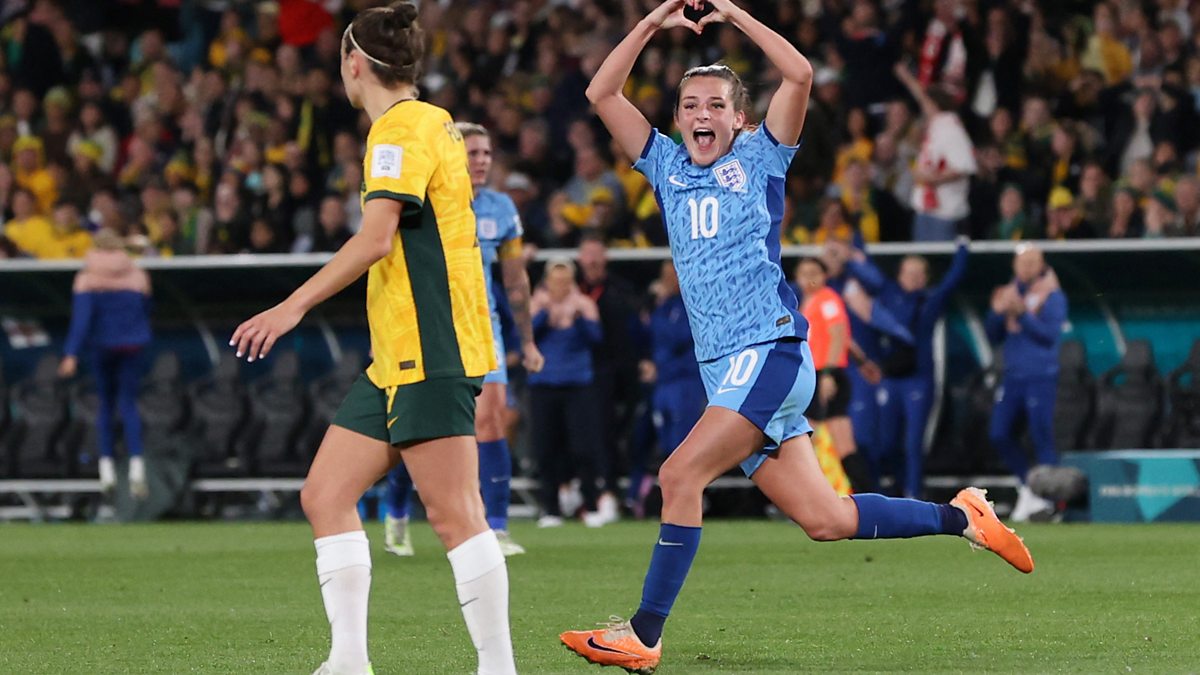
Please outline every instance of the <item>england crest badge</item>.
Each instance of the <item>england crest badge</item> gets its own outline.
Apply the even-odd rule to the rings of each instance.
[[[735,192],[745,192],[747,179],[746,174],[738,159],[734,159],[717,166],[713,170],[719,184],[724,187]]]

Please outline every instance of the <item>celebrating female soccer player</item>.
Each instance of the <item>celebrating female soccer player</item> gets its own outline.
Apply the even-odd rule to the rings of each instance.
[[[306,312],[368,271],[367,310],[374,361],[354,385],[319,448],[300,496],[315,537],[318,576],[332,635],[330,655],[318,674],[371,673],[367,652],[366,627],[371,564],[367,539],[355,507],[361,495],[392,467],[403,460],[424,499],[430,523],[449,552],[462,611],[478,655],[480,673],[515,673],[508,622],[508,579],[501,547],[486,521],[479,491],[477,446],[473,437],[475,402],[484,375],[496,366],[481,260],[471,208],[472,190],[463,138],[445,110],[417,101],[416,83],[425,42],[413,4],[400,3],[359,13],[342,38],[341,76],[351,104],[366,111],[372,121],[364,163],[363,226],[322,269],[283,302],[238,326],[230,343],[251,362],[266,355],[281,335],[294,328]]]
[[[662,628],[686,576],[699,544],[703,490],[709,482],[739,463],[760,489],[814,540],[889,538],[939,534],[959,535],[998,553],[1021,571],[1031,572],[1033,563],[1022,541],[999,521],[981,492],[971,487],[945,505],[866,494],[840,499],[822,476],[807,435],[811,429],[802,414],[813,395],[815,377],[806,337],[807,327],[780,266],[780,230],[785,172],[795,152],[804,120],[812,77],[812,66],[792,45],[729,0],[709,0],[711,12],[694,22],[684,15],[685,4],[704,11],[702,0],[669,0],[647,15],[609,55],[586,92],[610,132],[652,183],[659,197],[709,399],[704,415],[659,471],[663,495],[662,524],[644,584],[641,606],[630,622],[614,622],[607,629],[565,632],[560,637],[569,648],[594,663],[620,666],[632,672],[652,672],[660,661]],[[737,75],[723,64],[693,68],[684,75],[676,94],[675,121],[684,139],[681,146],[655,130],[621,92],[640,51],[659,30],[683,26],[698,33],[715,22],[729,22],[757,44],[782,74],[783,81],[771,100],[764,123],[755,129],[747,125],[747,94]]]

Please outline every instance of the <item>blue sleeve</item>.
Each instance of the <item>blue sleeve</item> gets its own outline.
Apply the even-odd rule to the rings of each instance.
[[[1020,316],[1019,320],[1023,330],[1028,333],[1033,340],[1045,346],[1052,346],[1060,335],[1067,315],[1067,304],[1065,296],[1060,290],[1051,293],[1037,314],[1027,311]]]
[[[544,336],[548,329],[548,319],[549,315],[548,310],[544,309],[534,315],[531,320],[532,328],[535,339],[539,339]]]
[[[575,326],[576,330],[580,332],[586,344],[590,346],[598,344],[602,341],[602,331],[601,324],[597,321],[587,319],[582,317],[576,319]]]
[[[869,294],[878,298],[888,286],[889,281],[878,268],[869,259],[863,262],[848,261],[846,269],[850,276],[859,282]]]
[[[68,356],[77,356],[87,338],[95,308],[95,294],[90,292],[78,292],[73,295],[72,304],[72,315],[64,349],[64,354]]]
[[[750,141],[754,143],[757,153],[765,159],[764,167],[769,176],[784,177],[801,144],[787,145],[782,143],[772,135],[764,122],[759,128],[750,134]]]
[[[940,315],[948,297],[962,281],[966,274],[969,251],[966,246],[960,245],[955,254],[951,266],[940,283],[931,292],[922,311],[934,316]]]
[[[633,168],[643,174],[652,186],[657,183],[659,167],[664,158],[668,156],[678,145],[667,136],[662,134],[656,129],[652,129],[640,156],[634,163]]]
[[[1006,320],[1004,315],[998,314],[993,311],[989,311],[985,321],[985,331],[990,342],[996,344],[1003,342],[1006,337]]]
[[[514,202],[508,195],[501,193],[499,196],[500,202],[503,206],[502,210],[503,216],[502,228],[499,238],[502,241],[508,241],[523,236],[523,228],[520,219],[518,210]]]

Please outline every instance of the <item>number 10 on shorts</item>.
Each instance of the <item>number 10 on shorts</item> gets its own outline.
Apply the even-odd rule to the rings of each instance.
[[[759,356],[758,352],[753,349],[749,349],[737,355],[729,357],[729,368],[722,382],[721,387],[729,385],[739,387],[746,384],[750,379],[755,369]]]

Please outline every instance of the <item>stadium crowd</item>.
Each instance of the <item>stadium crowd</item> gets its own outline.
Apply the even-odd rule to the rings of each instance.
[[[1200,226],[1200,186],[1194,169],[1200,77],[1199,3],[1177,0],[1099,2],[829,0],[748,3],[818,65],[803,143],[789,176],[783,240],[795,244],[851,237],[865,242],[949,239],[958,231],[979,239],[1189,236]],[[80,257],[100,226],[115,229],[142,255],[332,251],[356,229],[360,218],[361,151],[368,120],[345,103],[338,75],[340,32],[353,13],[380,2],[361,0],[271,0],[255,3],[212,0],[29,0],[5,3],[0,60],[0,256]],[[582,92],[604,56],[653,0],[491,1],[423,1],[420,19],[430,35],[423,97],[492,130],[498,155],[493,184],[511,195],[521,210],[528,242],[541,247],[571,247],[590,231],[614,246],[662,245],[666,242],[653,192],[598,125]],[[674,88],[685,68],[722,57],[749,82],[758,118],[777,77],[735,29],[726,25],[695,39],[676,30],[655,40],[633,74],[626,95],[663,131],[671,128]]]

